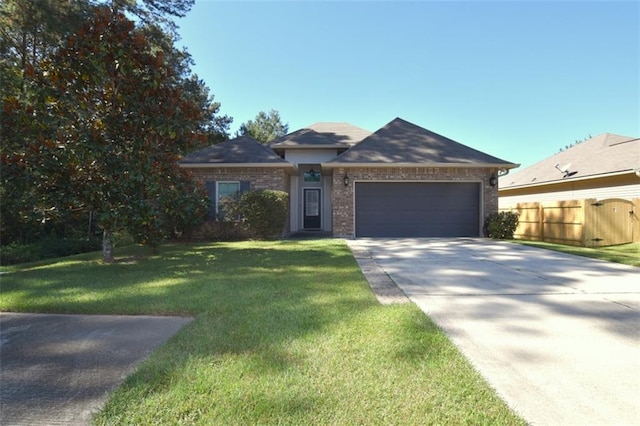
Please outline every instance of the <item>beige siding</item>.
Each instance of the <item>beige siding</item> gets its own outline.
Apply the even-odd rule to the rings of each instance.
[[[499,190],[499,203],[501,208],[519,203],[546,202],[587,199],[588,198],[602,199],[617,198],[629,200],[640,197],[640,178],[633,173],[629,173],[624,175],[605,177],[598,179],[594,179],[578,181],[569,181],[537,186],[533,186],[525,188],[503,189]]]

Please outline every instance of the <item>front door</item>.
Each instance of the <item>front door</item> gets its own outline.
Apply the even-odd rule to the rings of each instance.
[[[321,229],[321,216],[320,189],[315,188],[311,189],[306,188],[304,191],[303,204],[304,202],[304,214],[303,225],[305,229]]]

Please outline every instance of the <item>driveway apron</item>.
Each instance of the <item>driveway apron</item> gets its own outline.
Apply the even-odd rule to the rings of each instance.
[[[193,319],[176,317],[79,315],[0,313],[0,425],[89,425],[92,416],[103,407],[111,391],[115,390],[143,359]]]
[[[360,239],[349,243],[369,252],[374,260],[405,293],[415,303],[436,322],[504,400],[529,423],[537,425],[575,424],[620,425],[640,424],[640,268],[606,262],[508,243],[479,239]]]

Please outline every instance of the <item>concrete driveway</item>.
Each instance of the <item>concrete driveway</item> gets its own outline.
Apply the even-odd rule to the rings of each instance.
[[[502,242],[478,239],[358,239],[349,244],[368,251],[374,260],[416,304],[436,322],[512,408],[532,425],[640,425],[640,268],[610,263]]]
[[[0,425],[88,425],[93,414],[102,408],[111,391],[115,390],[142,360],[192,319],[175,317],[31,314],[0,313]]]

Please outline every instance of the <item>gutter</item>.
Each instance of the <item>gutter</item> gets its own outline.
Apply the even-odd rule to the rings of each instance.
[[[282,163],[179,163],[179,166],[183,168],[283,168],[287,168],[296,169],[295,165],[291,163],[284,162]]]
[[[364,163],[352,163],[330,162],[322,163],[322,166],[328,168],[353,168],[357,167],[362,168],[393,168],[400,167],[441,168],[445,167],[452,168],[495,168],[505,170],[516,168],[520,166],[520,164],[508,163],[501,163],[497,164],[493,163],[391,163],[387,162],[383,163],[374,163],[370,162]]]
[[[274,150],[306,149],[339,149],[350,148],[354,146],[354,145],[345,144],[341,145],[333,144],[320,144],[316,145],[270,145],[269,147]]]
[[[580,181],[584,181],[602,178],[619,176],[629,174],[634,174],[638,175],[638,173],[634,170],[629,169],[624,171],[609,173],[605,174],[591,175],[576,178],[574,177],[567,179],[553,180],[519,185],[507,186],[501,186],[498,191],[504,191],[527,188],[531,188],[565,183],[570,182]]]

